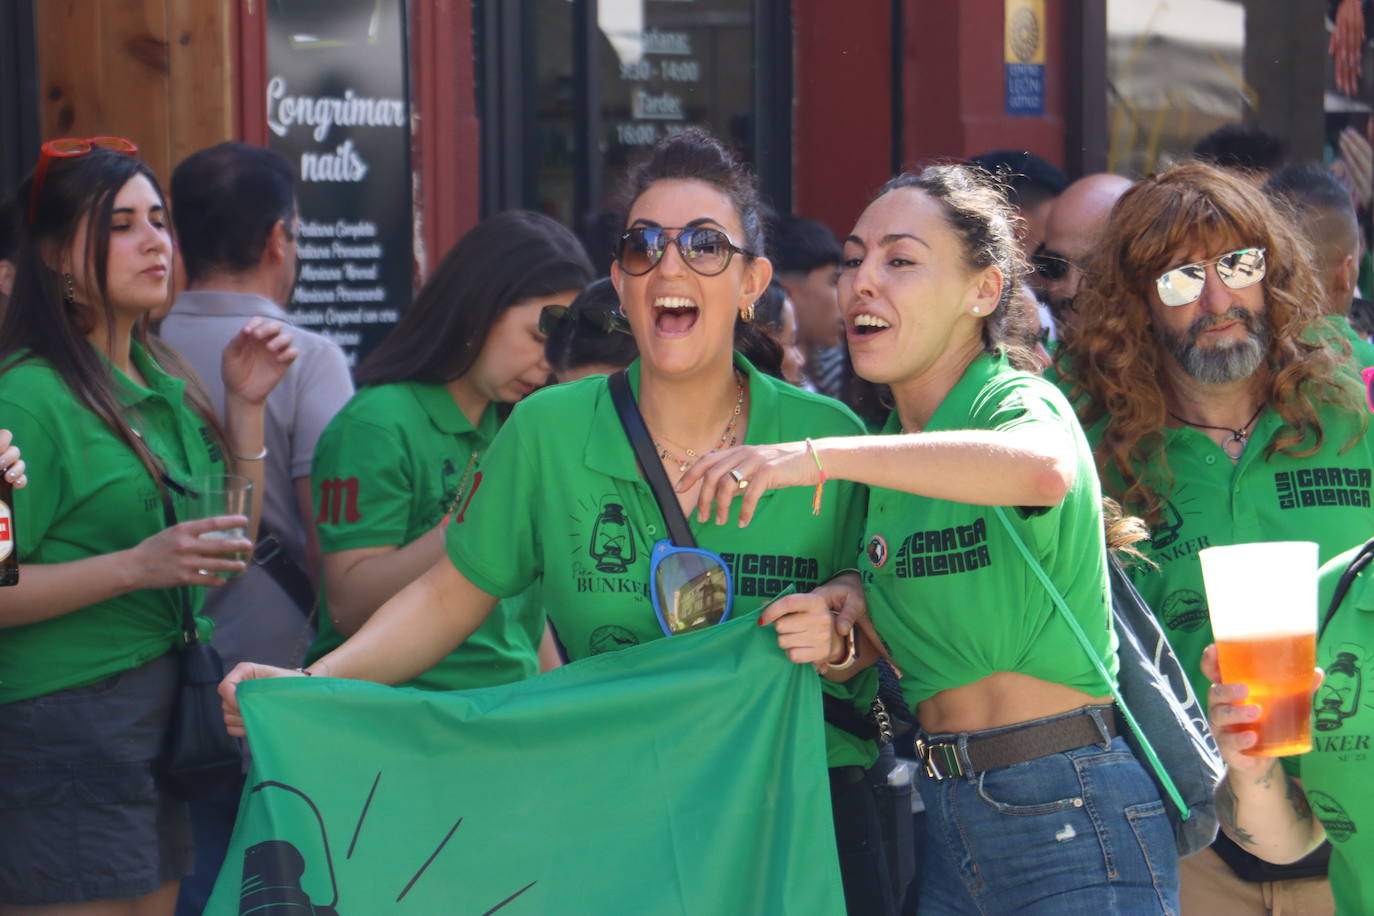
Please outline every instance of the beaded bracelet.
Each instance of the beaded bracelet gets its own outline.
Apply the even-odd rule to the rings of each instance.
[[[827,480],[827,476],[814,443],[810,437],[805,439],[808,450],[813,458],[820,475],[820,479],[813,493],[812,510],[813,516],[819,515],[821,510],[823,495],[823,488]]]

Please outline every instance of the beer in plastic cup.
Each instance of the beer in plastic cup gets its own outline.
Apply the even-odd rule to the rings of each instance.
[[[194,518],[205,518],[228,515],[240,515],[251,518],[252,502],[251,498],[252,482],[244,476],[231,474],[213,474],[191,478],[187,484],[193,503]],[[240,527],[230,529],[210,531],[199,536],[203,539],[220,540],[247,539],[247,528]],[[245,551],[236,551],[223,557],[247,563],[249,558]],[[219,572],[218,577],[227,579],[242,576],[243,572]]]
[[[1218,648],[1222,682],[1247,684],[1250,702],[1261,707],[1259,720],[1235,729],[1256,731],[1259,740],[1244,753],[1261,756],[1284,756],[1311,751],[1311,695],[1316,657],[1317,589],[1317,544],[1310,542],[1266,542],[1207,548],[1199,551],[1214,638]]]

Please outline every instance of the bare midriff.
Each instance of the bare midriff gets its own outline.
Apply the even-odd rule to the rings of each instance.
[[[1071,711],[1086,705],[1110,704],[1111,696],[1094,696],[1079,690],[1024,674],[1009,672],[998,672],[971,684],[944,690],[921,702],[918,708],[918,717],[922,727],[929,735],[975,731],[1015,724]]]

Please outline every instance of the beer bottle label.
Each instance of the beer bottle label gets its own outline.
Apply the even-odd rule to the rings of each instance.
[[[0,562],[8,559],[14,549],[13,522],[13,517],[9,506],[4,500],[0,500]]]

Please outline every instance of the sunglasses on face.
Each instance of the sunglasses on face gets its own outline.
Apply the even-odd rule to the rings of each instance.
[[[1032,265],[1036,273],[1043,279],[1050,282],[1061,280],[1066,276],[1071,265],[1069,259],[1051,250],[1047,249],[1042,245],[1032,256]]]
[[[653,270],[663,258],[670,243],[675,244],[682,260],[693,270],[704,277],[718,275],[728,267],[733,254],[738,253],[747,257],[754,257],[753,253],[734,244],[723,230],[707,227],[691,228],[636,226],[621,236],[615,256],[623,271],[630,276],[641,276]],[[677,232],[675,236],[666,235],[671,231]]]
[[[1158,295],[1164,305],[1173,307],[1185,305],[1197,300],[1204,290],[1208,265],[1215,264],[1217,274],[1222,283],[1230,289],[1237,290],[1249,287],[1261,281],[1266,273],[1265,248],[1246,248],[1227,253],[1214,258],[1176,267],[1160,275],[1155,282]]]
[[[566,306],[550,305],[541,309],[538,326],[540,333],[549,338],[569,324],[573,324],[578,331],[597,336],[609,336],[612,332],[631,333],[628,323],[622,316],[605,309],[572,309]]]
[[[58,158],[72,158],[85,155],[97,148],[109,149],[130,155],[136,155],[139,147],[125,138],[103,136],[82,139],[74,138],[64,138],[51,140],[42,144],[38,161],[35,168],[28,205],[28,218],[32,223],[51,160]]]

